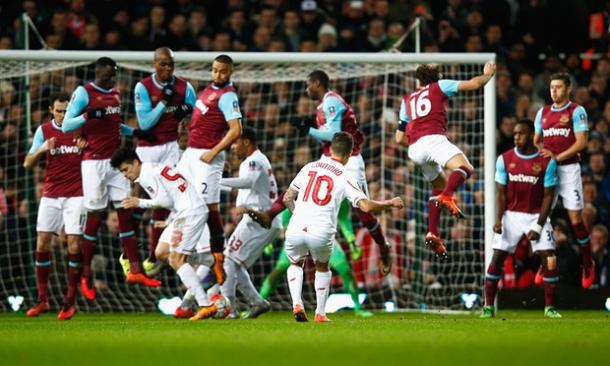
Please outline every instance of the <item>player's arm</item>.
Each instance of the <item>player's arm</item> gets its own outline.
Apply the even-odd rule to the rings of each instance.
[[[138,82],[135,87],[134,91],[135,99],[135,108],[138,125],[141,130],[148,130],[152,128],[157,124],[166,108],[166,104],[164,100],[162,100],[153,108],[149,93],[145,86],[140,82]]]
[[[496,185],[496,222],[493,228],[494,232],[501,234],[502,232],[502,219],[506,210],[506,187],[508,180],[508,178],[503,159],[502,154],[497,158],[496,167],[496,173],[495,177]]]
[[[85,111],[86,108],[89,103],[88,95],[84,87],[78,86],[74,92],[68,105],[64,119],[62,123],[62,131],[65,133],[76,130],[81,127],[86,123],[88,115]]]
[[[323,102],[322,110],[325,116],[325,124],[319,128],[309,127],[308,134],[319,141],[331,141],[334,135],[342,130],[342,116],[346,109],[339,99],[330,95]]]
[[[145,199],[131,196],[124,199],[121,203],[122,207],[126,209],[137,208],[164,208],[171,209],[172,203],[171,197],[167,192],[162,184],[159,184],[159,190],[156,196],[149,199]]]
[[[496,67],[495,63],[489,62],[484,65],[483,74],[472,78],[473,79],[467,80],[459,81],[457,88],[459,92],[468,91],[472,91],[477,90],[483,87],[494,75],[496,71]]]
[[[45,141],[43,135],[42,128],[39,126],[36,130],[34,136],[31,148],[25,158],[23,166],[27,169],[32,169],[36,164],[40,157],[54,147],[55,139],[54,137]]]
[[[408,140],[404,137],[406,137],[406,129],[409,122],[409,118],[406,109],[406,104],[404,98],[402,99],[399,114],[399,119],[397,129],[395,135],[396,144],[397,143],[408,147]]]
[[[295,201],[298,195],[298,190],[294,189],[291,185],[285,193],[283,199],[283,203],[286,208],[290,210],[290,212],[293,212],[295,208]]]
[[[229,127],[229,129],[220,142],[210,150],[201,155],[201,160],[206,163],[211,163],[214,158],[222,151],[226,149],[236,140],[241,136],[242,130],[241,120],[242,116],[239,108],[239,104],[237,96],[234,92],[227,92],[221,96],[218,102],[218,107],[222,112]]]
[[[575,156],[586,148],[588,137],[588,118],[585,109],[581,106],[580,106],[573,110],[572,120],[575,137],[575,142],[567,149],[555,156],[556,162],[561,162],[569,159]]]
[[[554,199],[555,189],[559,182],[557,174],[557,164],[554,160],[550,160],[545,173],[544,182],[544,194],[538,219],[536,223],[530,229],[527,235],[528,239],[534,241],[539,239],[543,227],[552,210],[552,204]]]
[[[241,168],[240,171],[240,176],[232,178],[221,178],[221,185],[231,188],[244,189],[252,189],[260,176],[262,172],[262,167],[253,160],[251,160],[246,173],[242,175]]]
[[[542,127],[542,108],[540,108],[537,113],[534,119],[534,143],[536,147],[540,150],[543,148]]]
[[[363,212],[377,214],[392,208],[397,208],[401,209],[404,208],[404,203],[400,197],[395,197],[389,200],[380,201],[372,200],[365,198],[357,201],[357,205]]]

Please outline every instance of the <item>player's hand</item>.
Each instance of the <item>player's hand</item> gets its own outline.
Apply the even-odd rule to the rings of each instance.
[[[530,230],[527,235],[527,239],[530,241],[538,241],[540,238],[540,234],[532,230]]]
[[[500,222],[496,222],[493,227],[493,231],[498,234],[502,234],[502,223]]]
[[[73,141],[80,150],[82,151],[86,149],[88,145],[88,141],[83,137],[82,136],[78,136],[73,139]]]
[[[137,208],[138,206],[139,199],[136,197],[128,197],[124,199],[123,199],[121,203],[121,206],[125,209]]]
[[[487,62],[484,67],[484,71],[483,69],[484,75],[494,75],[496,71],[496,64],[492,62]]]
[[[349,243],[349,245],[351,254],[351,258],[354,262],[355,261],[359,260],[362,256],[362,248],[354,242]]]
[[[304,118],[300,120],[294,120],[293,123],[294,127],[298,129],[298,131],[302,134],[306,134],[308,133],[310,128],[315,127],[315,123],[312,119],[306,118]]]
[[[86,112],[86,119],[102,119],[105,115],[105,108],[96,108],[98,109],[93,109],[89,111]]]
[[[174,85],[168,84],[163,87],[162,91],[161,100],[167,103],[168,102],[173,98],[175,94],[175,90],[173,86]]]
[[[544,149],[544,148],[540,150],[540,154],[544,157],[546,158],[550,158],[554,160],[557,160],[556,155],[552,153],[549,149]]]
[[[403,198],[397,197],[393,197],[390,202],[392,207],[395,208],[401,209],[404,208],[404,203],[402,199]]]
[[[165,229],[167,225],[166,221],[164,220],[155,220],[153,226],[153,228],[158,229]]]
[[[56,137],[51,137],[51,138],[46,140],[41,147],[41,151],[46,152],[47,152],[53,149],[55,145],[56,139]]]
[[[178,106],[178,107],[174,112],[174,116],[179,120],[181,120],[186,116],[192,113],[193,109],[194,108],[190,105],[189,104],[185,104]]]
[[[146,140],[144,141],[154,142],[156,138],[155,138],[154,134],[150,131],[139,129],[134,129],[133,132],[133,136],[139,139]]]
[[[216,155],[212,150],[208,150],[210,151],[207,151],[201,155],[200,160],[205,163],[209,164],[213,161],[216,156]]]

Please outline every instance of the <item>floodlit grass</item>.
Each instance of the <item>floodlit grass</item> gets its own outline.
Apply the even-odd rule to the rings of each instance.
[[[328,324],[296,323],[288,312],[272,312],[254,320],[209,320],[194,322],[173,319],[159,314],[89,314],[77,313],[71,321],[58,322],[54,313],[30,320],[22,314],[0,314],[0,365],[153,365],[273,365],[407,365],[437,364],[458,365],[498,365],[509,364],[532,365],[605,365],[610,357],[610,312],[562,311],[563,319],[544,319],[541,311],[503,311],[494,319],[482,320],[476,315],[438,315],[427,313],[377,313],[371,318],[356,318],[351,311],[328,315],[334,321]]]

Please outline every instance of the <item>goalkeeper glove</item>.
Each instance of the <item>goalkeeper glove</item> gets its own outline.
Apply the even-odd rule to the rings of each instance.
[[[144,140],[149,142],[153,142],[155,141],[155,137],[153,133],[152,132],[140,129],[134,129],[133,132],[133,136],[139,139]]]
[[[273,243],[270,243],[266,245],[263,250],[264,255],[269,256],[273,253]]]
[[[174,116],[178,119],[181,120],[186,116],[192,113],[193,109],[192,105],[184,104],[179,106],[178,107],[174,112]]]
[[[310,128],[315,126],[315,121],[311,119],[307,118],[303,118],[303,119],[294,121],[293,124],[299,131],[302,134],[306,134],[308,133]]]
[[[349,244],[351,255],[352,260],[356,261],[361,258],[362,254],[362,248],[359,246],[354,242],[350,242]]]
[[[175,94],[175,90],[172,85],[168,83],[168,84],[163,87],[162,91],[161,100],[166,102],[166,103],[170,101],[173,98]]]
[[[98,109],[93,109],[89,111],[86,112],[86,119],[101,119],[104,117],[105,113],[105,108],[96,108]]]

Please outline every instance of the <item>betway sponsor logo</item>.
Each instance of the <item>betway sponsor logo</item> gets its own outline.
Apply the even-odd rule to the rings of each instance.
[[[50,150],[50,154],[53,155],[76,154],[80,154],[80,149],[76,146],[71,146],[61,145]]]
[[[195,107],[201,111],[201,114],[206,114],[209,109],[201,100],[197,100],[195,106]]]
[[[121,112],[121,108],[120,106],[110,107],[112,106],[107,106],[105,109],[105,113],[106,115],[111,114],[120,114]]]
[[[526,183],[535,184],[539,181],[539,177],[535,176],[531,176],[520,173],[521,174],[514,174],[508,173],[509,181],[514,182]]]
[[[557,136],[568,137],[570,133],[570,129],[568,128],[550,128],[543,131],[543,137],[552,137]]]

